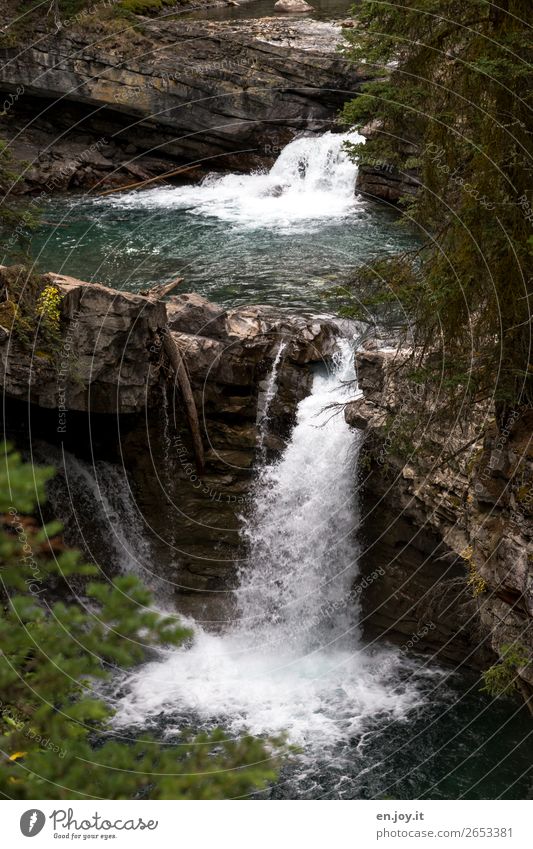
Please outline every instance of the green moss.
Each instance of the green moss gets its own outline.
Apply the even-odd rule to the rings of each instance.
[[[482,690],[494,697],[499,697],[511,694],[518,689],[518,669],[529,665],[529,658],[527,649],[519,643],[502,644],[500,651],[501,660],[483,673],[484,686]]]
[[[22,265],[6,268],[2,273],[0,284],[0,324],[12,332],[14,337],[26,348],[33,349],[37,346],[42,355],[52,358],[61,346],[61,316],[60,307],[62,296],[58,288],[50,284],[47,277],[36,273]]]
[[[160,11],[166,5],[171,5],[171,3],[164,0],[121,0],[120,7],[126,11],[135,14],[148,14]]]

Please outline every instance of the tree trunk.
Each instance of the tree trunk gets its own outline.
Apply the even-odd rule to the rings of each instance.
[[[186,414],[194,449],[196,466],[198,474],[203,474],[205,467],[205,460],[197,410],[188,375],[181,353],[168,328],[162,328],[160,332],[163,342],[163,348],[175,373],[185,406]]]

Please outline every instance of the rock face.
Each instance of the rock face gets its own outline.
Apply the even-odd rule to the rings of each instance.
[[[374,166],[363,165],[359,168],[356,183],[356,190],[370,198],[395,204],[403,198],[407,196],[416,194],[420,185],[418,174],[415,169],[407,170],[400,170],[389,164],[382,164]]]
[[[381,566],[385,575],[364,592],[364,616],[369,633],[387,634],[408,645],[427,648],[452,661],[487,668],[507,643],[518,643],[533,657],[533,552],[532,548],[533,460],[530,439],[533,417],[530,410],[513,411],[503,428],[497,429],[488,409],[478,410],[472,418],[482,424],[479,432],[440,426],[429,397],[396,376],[397,355],[393,352],[359,350],[356,360],[363,397],[346,406],[346,421],[367,432],[362,462],[365,470],[362,529],[364,541],[363,575]],[[533,688],[532,664],[519,670],[520,684],[527,699]],[[396,452],[396,434],[411,435],[413,446],[410,458]]]
[[[192,382],[197,390],[200,407],[208,409],[210,404],[216,409],[221,394],[227,394],[225,409],[230,413],[232,393],[240,395],[233,412],[241,416],[245,400],[256,417],[261,380],[283,347],[279,371],[279,381],[301,383],[303,394],[308,381],[306,366],[334,353],[337,330],[333,323],[290,315],[270,307],[242,307],[228,311],[194,293],[171,297],[167,303],[141,294],[129,293],[55,274],[46,274],[41,284],[59,291],[61,321],[58,340],[52,350],[40,350],[44,344],[37,330],[34,338],[23,343],[16,332],[3,327],[0,336],[0,359],[3,377],[3,389],[7,396],[28,401],[44,408],[57,409],[59,385],[64,404],[73,411],[107,414],[139,412],[152,405],[151,391],[161,379],[165,363],[158,331],[168,326],[183,356]],[[0,266],[0,289],[8,294],[18,269]],[[297,392],[289,407],[293,412],[302,394]],[[294,372],[302,374],[294,382]]]
[[[142,296],[110,289],[101,285],[85,283],[62,275],[48,274],[43,281],[61,292],[61,338],[52,350],[46,348],[37,328],[34,338],[24,345],[14,333],[8,333],[0,344],[0,362],[2,370],[2,387],[7,396],[35,404],[42,408],[55,409],[65,414],[69,411],[89,411],[93,413],[134,413],[146,407],[147,394],[159,379],[157,369],[150,363],[154,356],[150,352],[157,330],[167,322],[164,303],[151,301]],[[9,287],[9,278],[13,270],[0,266],[0,288]]]
[[[403,198],[417,194],[420,183],[420,175],[416,168],[399,168],[388,163],[380,162],[362,164],[359,168],[356,183],[356,190],[371,198],[394,204]],[[417,146],[404,140],[397,143],[397,152],[404,161],[417,154]],[[381,121],[374,121],[360,130],[360,134],[369,139],[379,136],[382,131]]]
[[[30,48],[3,50],[0,85],[8,93],[23,88],[24,96],[13,102],[9,122],[0,127],[14,142],[16,151],[35,152],[25,173],[36,185],[39,162],[49,171],[56,172],[66,144],[73,145],[71,175],[59,175],[65,187],[140,180],[153,173],[171,169],[173,161],[201,163],[204,157],[211,168],[244,170],[271,162],[284,144],[302,130],[321,131],[331,126],[342,103],[356,93],[365,75],[350,65],[335,50],[341,35],[340,27],[313,21],[286,22],[270,18],[247,21],[171,21],[142,19],[126,34],[68,28],[52,36],[43,31]],[[27,120],[30,98],[36,99],[33,118]],[[39,133],[48,135],[48,144],[39,144]],[[61,98],[61,111],[52,105]],[[25,124],[24,136],[15,138]]]
[[[336,346],[337,328],[328,321],[291,315],[267,306],[250,306],[226,311],[193,293],[170,298],[166,305],[172,336],[184,356],[201,421],[208,470],[199,480],[188,435],[180,425],[179,398],[169,386],[167,424],[150,416],[150,453],[146,452],[144,432],[130,433],[125,449],[128,465],[144,516],[155,531],[152,538],[160,570],[174,586],[178,608],[211,628],[224,627],[225,620],[232,617],[233,590],[237,584],[243,556],[240,528],[251,498],[255,459],[281,449],[292,427],[298,402],[310,392],[313,365],[331,356]],[[167,540],[171,527],[179,550],[172,560],[172,550],[160,540]],[[160,479],[176,508],[170,510],[161,496]]]
[[[265,447],[280,447],[279,439],[290,432],[298,402],[309,392],[312,376],[309,365],[330,357],[336,349],[337,328],[333,323],[291,315],[267,306],[242,307],[226,311],[196,294],[171,297],[167,306],[169,326],[173,336],[186,362],[198,407],[202,412],[211,462],[220,470],[237,474],[239,469],[247,471],[253,462],[258,442],[263,440]]]
[[[50,194],[83,189],[101,190],[131,185],[178,170],[176,165],[163,156],[145,153],[118,135],[111,139],[103,127],[96,128],[87,105],[72,102],[56,105],[50,103],[43,111],[43,100],[26,95],[10,112],[9,118],[0,116],[0,135],[9,141],[9,149],[20,175],[12,190],[13,194]],[[203,177],[202,169],[181,165],[178,178],[182,181]],[[117,122],[110,120],[114,130],[119,130]]]
[[[0,355],[6,400],[25,400],[10,412],[11,436],[20,444],[25,429],[33,441],[55,442],[92,463],[106,459],[117,470],[127,470],[104,503],[114,504],[118,489],[131,490],[137,508],[121,538],[127,539],[133,526],[146,540],[149,572],[166,581],[166,602],[175,592],[178,608],[217,628],[231,611],[232,593],[242,561],[239,530],[253,484],[252,475],[256,456],[278,451],[292,426],[298,402],[310,392],[313,366],[335,353],[338,330],[331,321],[292,315],[265,305],[226,310],[196,294],[185,294],[162,301],[50,274],[42,282],[61,292],[61,341],[54,351],[44,351],[39,337],[22,343],[9,328],[0,333]],[[167,326],[183,358],[194,394],[206,457],[206,473],[198,476],[180,393],[163,350],[160,330]],[[75,532],[91,544],[89,554],[102,563],[109,564],[109,548],[101,533],[95,537],[93,517],[84,495],[67,489],[58,499],[58,505],[70,504],[67,525],[76,511]],[[10,291],[13,268],[0,270],[0,284]]]

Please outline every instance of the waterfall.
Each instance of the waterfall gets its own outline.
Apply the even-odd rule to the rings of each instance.
[[[366,650],[357,634],[357,607],[351,590],[357,570],[357,546],[353,538],[357,523],[357,503],[354,491],[358,440],[335,405],[353,395],[353,384],[347,392],[345,381],[352,377],[352,352],[347,343],[329,372],[319,371],[315,376],[311,395],[300,403],[293,435],[281,458],[264,466],[255,487],[253,508],[245,520],[243,532],[249,548],[248,562],[242,572],[238,598],[239,616],[226,634],[208,634],[196,625],[193,646],[162,652],[160,661],[149,663],[123,678],[117,686],[116,727],[163,725],[167,735],[180,732],[184,722],[198,728],[222,724],[232,733],[275,734],[285,732],[315,758],[364,728],[378,716],[401,719],[419,699],[418,690],[397,673],[407,661],[393,649]]]
[[[153,562],[153,553],[145,532],[143,517],[137,505],[124,469],[102,461],[90,463],[81,459],[66,451],[61,452],[52,446],[46,445],[42,447],[43,460],[56,466],[60,473],[48,486],[48,499],[56,516],[64,523],[67,542],[81,548],[98,564],[124,574],[135,574],[157,594],[163,585],[154,573]]]
[[[263,390],[259,393],[257,405],[257,413],[256,422],[258,429],[258,443],[259,455],[262,456],[264,452],[264,443],[267,436],[270,419],[270,410],[277,391],[277,380],[279,368],[285,350],[287,345],[286,341],[281,341],[279,345],[275,356]]]
[[[327,132],[319,136],[300,136],[284,147],[270,171],[250,174],[209,175],[197,186],[161,187],[121,194],[102,199],[101,203],[121,208],[143,208],[149,210],[164,208],[185,210],[191,214],[218,218],[233,224],[250,228],[265,227],[287,228],[302,222],[320,221],[347,216],[359,202],[355,195],[356,164],[349,157],[345,149],[345,142],[360,142],[364,139],[356,133],[335,133]]]
[[[249,542],[249,562],[242,574],[239,593],[240,627],[251,630],[260,641],[287,640],[301,651],[334,638],[353,625],[354,615],[348,616],[348,600],[357,568],[357,550],[354,539],[356,508],[353,491],[358,438],[344,423],[342,407],[334,406],[347,398],[346,381],[355,379],[350,346],[345,341],[329,373],[320,373],[315,376],[312,394],[300,403],[296,423],[291,440],[281,459],[264,467],[257,483],[254,509],[245,526],[245,535]]]

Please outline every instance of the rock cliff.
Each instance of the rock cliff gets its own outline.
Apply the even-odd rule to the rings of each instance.
[[[407,198],[416,194],[420,184],[420,174],[418,169],[397,166],[385,161],[367,161],[358,168],[356,189],[367,197],[389,203],[395,204],[403,198]],[[410,143],[405,140],[397,140],[396,151],[397,155],[402,162],[407,162],[410,157],[414,157],[419,153],[417,145]],[[360,134],[367,139],[378,138],[383,129],[380,121],[374,121],[360,129]]]
[[[0,338],[0,362],[2,369],[2,388],[8,397],[20,399],[43,408],[57,409],[60,383],[63,402],[68,410],[98,414],[127,414],[140,412],[154,403],[151,391],[162,378],[166,363],[158,331],[168,328],[184,359],[200,405],[205,410],[218,409],[220,396],[226,394],[225,412],[245,415],[243,397],[248,405],[247,414],[255,418],[263,380],[283,347],[277,380],[292,385],[295,391],[287,394],[285,413],[296,406],[309,384],[308,365],[332,355],[338,330],[333,322],[295,315],[267,306],[251,306],[227,310],[195,294],[170,296],[167,301],[141,294],[130,293],[56,274],[50,273],[42,276],[39,289],[51,289],[59,294],[58,338],[48,350],[42,336],[44,317],[38,324],[31,339],[21,335],[16,317],[11,327],[2,327]],[[3,304],[15,302],[13,290],[29,286],[27,272],[20,268],[0,266],[0,290]],[[239,402],[232,401],[232,392],[242,398]]]
[[[369,633],[387,634],[407,645],[428,648],[455,662],[486,668],[508,643],[519,644],[533,658],[533,548],[532,544],[533,456],[530,437],[533,423],[532,410],[512,410],[498,428],[489,407],[474,411],[470,425],[462,427],[439,424],[435,400],[397,374],[398,354],[389,350],[362,350],[355,356],[363,396],[349,404],[345,411],[346,421],[367,433],[362,463],[364,469],[362,534],[364,538],[363,575],[380,566],[385,574],[364,592],[364,620]],[[533,687],[532,662],[517,671],[523,696],[529,700]]]
[[[31,161],[17,187],[21,192],[58,178],[60,190],[72,186],[114,185],[150,177],[171,169],[173,161],[241,171],[270,163],[285,143],[302,131],[321,131],[332,126],[341,105],[356,93],[365,73],[349,65],[335,50],[341,36],[340,26],[309,20],[291,21],[270,18],[228,22],[140,19],[134,28],[95,31],[72,27],[52,35],[43,30],[26,50],[4,49],[0,71],[0,88],[15,94],[8,118],[0,126],[17,156]],[[73,163],[72,173],[66,174],[64,163]]]
[[[141,526],[150,551],[149,568],[167,582],[166,601],[176,592],[180,609],[212,624],[222,620],[230,604],[240,565],[240,518],[250,494],[255,457],[279,450],[293,423],[298,401],[309,393],[314,365],[330,358],[336,349],[337,327],[332,321],[288,313],[268,306],[250,306],[227,310],[195,294],[174,295],[163,301],[49,273],[39,284],[60,294],[59,334],[52,350],[43,339],[39,323],[31,338],[21,338],[15,325],[0,331],[0,361],[10,437],[32,456],[42,440],[41,463],[57,453],[50,443],[63,449],[93,465],[106,460],[116,469],[125,469],[120,488],[132,489],[139,514],[128,519]],[[70,482],[69,460],[59,460],[66,465],[58,486],[57,509],[67,526],[73,524],[72,544],[82,539],[87,553],[106,568],[110,566],[108,539],[94,523],[93,506],[88,512],[86,495]],[[171,336],[185,364],[199,417],[206,462],[205,473],[198,475],[182,398],[162,342],[162,329]],[[6,297],[13,296],[17,268],[0,268],[0,284],[5,314]],[[81,480],[85,490],[90,476]]]

